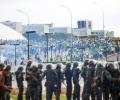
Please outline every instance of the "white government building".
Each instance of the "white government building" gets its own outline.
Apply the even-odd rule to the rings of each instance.
[[[36,31],[36,33],[42,35],[46,33],[50,33],[48,32],[52,33],[57,34],[63,33],[66,34],[70,34],[71,32],[71,28],[69,27],[55,27],[54,28],[53,23],[47,24],[36,24],[24,25],[23,26],[21,22],[13,22],[9,21],[6,21],[2,22],[2,23],[10,27],[18,32],[22,33],[23,34],[27,32],[25,31]],[[72,31],[73,35],[78,36],[93,36],[108,37],[112,37],[114,36],[114,32],[113,31],[109,31],[105,30],[104,31],[102,30],[93,30],[92,27],[92,22],[89,20],[81,20],[77,22],[78,27],[76,28],[72,28]]]

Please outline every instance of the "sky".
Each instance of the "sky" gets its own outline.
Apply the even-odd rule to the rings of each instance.
[[[71,22],[70,18],[70,14],[66,8],[61,7],[61,5],[67,6],[71,11],[72,13],[72,24],[74,28],[77,28],[77,21],[80,20],[90,20],[92,21],[93,29],[96,30],[101,30],[103,26],[103,17],[102,8],[104,12],[104,16],[105,30],[109,30],[114,31],[116,35],[119,35],[120,33],[120,0],[0,0],[0,21],[6,21],[6,20],[22,22],[23,24],[27,24],[27,17],[22,13],[17,11],[16,9],[22,10],[28,14],[30,18],[30,23],[33,24],[40,24],[53,23],[54,27],[63,27],[65,26],[70,27],[70,22]]]

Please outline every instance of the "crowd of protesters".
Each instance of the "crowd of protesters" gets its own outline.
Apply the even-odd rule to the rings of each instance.
[[[87,58],[94,59],[98,59],[102,57],[105,57],[106,55],[110,55],[118,51],[115,51],[116,45],[114,41],[108,40],[106,42],[106,40],[102,38],[92,37],[93,38],[88,37],[84,38],[80,37],[75,37],[74,35],[73,40],[73,60],[76,61],[81,61]],[[70,36],[69,34],[54,34],[50,36],[49,37],[48,50],[49,54],[48,56],[49,60],[52,59],[52,61],[66,61],[70,60],[71,47]],[[30,50],[30,55],[31,59],[36,61],[39,62],[45,62],[47,58],[47,45],[46,36],[44,35],[40,35],[40,36],[35,34],[31,34],[30,37],[30,45],[31,43]],[[6,45],[4,45],[1,51],[1,55],[2,53],[6,60],[7,59],[13,62],[14,64],[14,56],[15,56],[13,51],[15,51],[15,49],[14,45],[8,44],[6,42]],[[21,59],[22,58],[27,58],[28,48],[26,47],[28,47],[26,43],[19,43],[19,44],[16,49],[16,54],[17,62],[18,64]]]

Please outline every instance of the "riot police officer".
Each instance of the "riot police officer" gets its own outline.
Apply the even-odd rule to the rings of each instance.
[[[60,100],[59,92],[58,85],[58,78],[56,73],[55,70],[53,70],[51,65],[49,63],[46,67],[46,71],[45,71],[43,76],[45,77],[46,75],[46,80],[45,84],[46,88],[46,100],[52,100],[52,98],[53,92],[54,92],[56,99],[56,100]]]
[[[106,64],[106,71],[105,69],[102,76],[103,84],[103,100],[110,100],[108,99],[113,98],[111,97],[113,96],[109,97],[110,93],[112,96],[112,83],[117,81],[120,79],[118,78],[112,77],[112,71],[114,67],[114,66],[111,62],[110,64]]]
[[[95,62],[94,61],[90,61],[89,63],[89,67],[86,74],[86,80],[84,84],[85,85],[84,88],[85,86],[84,91],[83,99],[81,100],[90,100],[90,96],[91,98],[91,100],[95,100],[96,98],[96,75],[95,66]]]
[[[17,100],[23,100],[23,93],[24,87],[23,83],[24,79],[23,74],[23,67],[19,67],[15,74],[16,75],[16,79],[19,92],[18,95]]]
[[[39,93],[41,92],[38,92],[39,84],[39,79],[37,71],[38,71],[37,67],[38,66],[34,65],[30,68],[32,68],[31,71],[30,75],[31,79],[30,81],[31,81],[29,85],[31,86],[29,87],[30,89],[29,88],[30,94],[30,98],[33,100],[39,100]]]
[[[4,71],[4,66],[5,68],[4,64],[0,63],[0,100],[5,100],[5,90],[6,86],[4,82],[5,82]]]
[[[84,83],[83,89],[82,96],[84,96],[85,90],[85,83],[87,74],[86,76],[86,74],[88,69],[89,61],[90,60],[85,60],[83,65],[81,69],[81,75],[83,79]]]
[[[58,63],[55,70],[58,77],[58,82],[59,94],[60,96],[61,90],[61,84],[64,80],[63,79],[63,74],[61,70],[61,65],[59,64]]]
[[[76,61],[73,65],[73,77],[74,89],[73,96],[73,100],[80,100],[80,87],[79,83],[80,69],[78,67],[78,63]]]
[[[86,79],[86,73],[88,68],[89,62],[89,60],[85,60],[81,70],[81,75],[83,78],[85,83]]]
[[[114,81],[111,82],[111,90],[112,100],[119,100],[120,98],[119,91],[120,93],[120,73],[118,69],[119,68],[117,68],[114,66],[113,66],[110,72],[112,77],[114,78],[118,78],[118,80]]]
[[[38,88],[39,100],[42,100],[42,83],[43,71],[42,72],[43,65],[42,64],[38,64],[38,72],[37,70],[39,85],[38,83]]]
[[[96,89],[97,100],[102,100],[102,74],[104,70],[103,65],[100,63],[98,63],[96,67],[97,67],[96,70],[96,74],[97,78],[96,82],[97,88],[96,86],[97,91]]]
[[[30,92],[29,89],[30,91],[31,78],[31,74],[32,70],[31,65],[32,65],[32,61],[28,61],[27,65],[26,66],[26,77],[25,78],[27,83],[26,94],[26,100],[30,100]]]
[[[63,74],[64,72],[64,76],[66,81],[67,86],[66,87],[67,91],[66,89],[66,94],[67,100],[71,100],[72,94],[72,78],[73,74],[71,68],[71,63],[67,63],[66,68],[65,67]]]
[[[5,92],[5,98],[6,100],[10,100],[10,94],[12,87],[12,73],[10,72],[11,70],[11,66],[9,65],[8,64],[4,70],[5,76],[5,84],[7,87],[8,88]]]

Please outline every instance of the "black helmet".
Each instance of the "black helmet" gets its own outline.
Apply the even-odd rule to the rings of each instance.
[[[70,68],[71,67],[71,63],[67,63],[66,66],[66,68]]]
[[[2,63],[0,63],[0,68],[4,69],[3,68],[6,66]]]
[[[61,69],[61,65],[59,64],[57,64],[56,69]]]
[[[18,69],[18,70],[23,71],[23,67],[21,65]]]
[[[106,69],[109,70],[110,70],[114,68],[114,64],[110,63],[107,63],[105,66]]]
[[[97,66],[99,68],[103,68],[103,65],[100,63],[98,63]]]
[[[52,68],[51,64],[48,64],[46,67],[47,70]]]
[[[32,61],[30,59],[27,64],[27,66],[29,66],[30,67],[32,63]]]
[[[89,60],[85,60],[84,62],[84,66],[90,65],[89,64]]]
[[[33,65],[32,67],[32,71],[35,71],[35,73],[38,69],[36,65]]]
[[[11,70],[11,65],[7,65],[5,69],[6,70]]]
[[[90,61],[89,64],[89,66],[93,66],[94,65],[94,61]]]
[[[38,64],[38,69],[42,69],[43,67],[43,65],[42,64]]]
[[[75,62],[73,65],[73,67],[78,67],[78,62]]]

